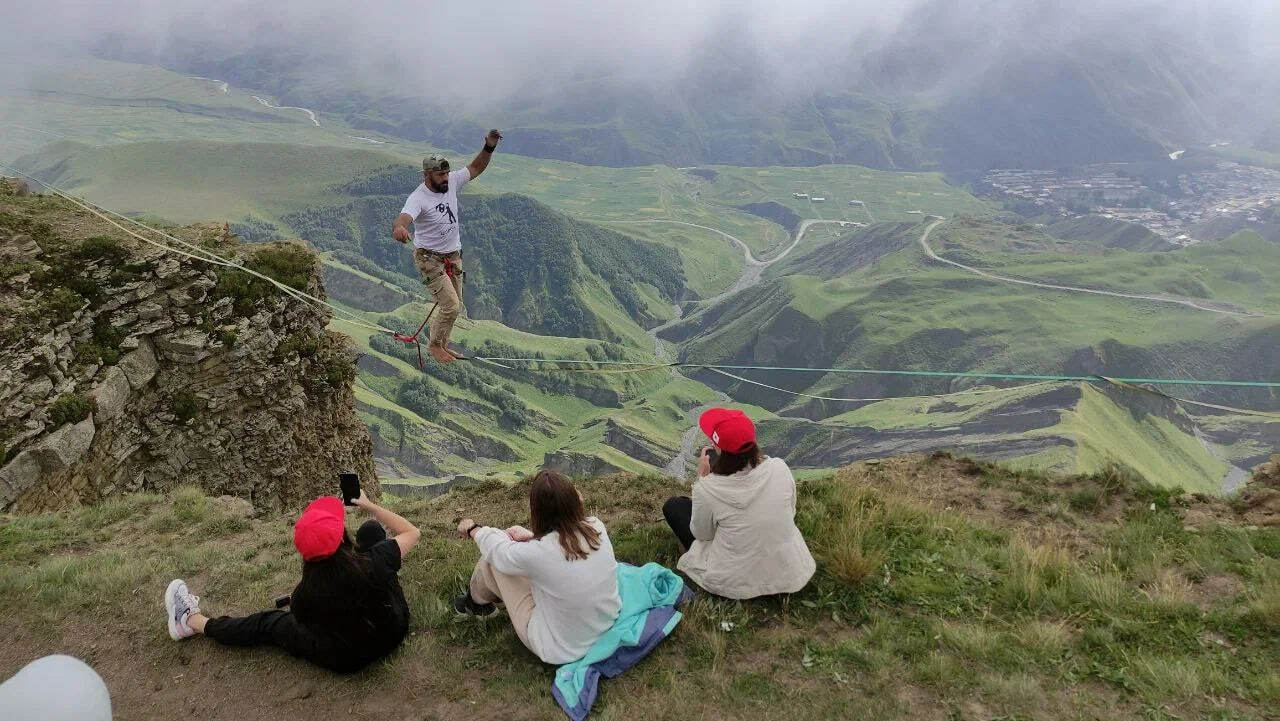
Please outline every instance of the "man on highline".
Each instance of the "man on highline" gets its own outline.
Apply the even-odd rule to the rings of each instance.
[[[441,155],[433,154],[423,160],[423,182],[411,193],[393,226],[392,238],[403,244],[413,239],[415,264],[436,302],[436,314],[430,330],[428,348],[433,357],[442,364],[451,363],[462,356],[449,348],[449,337],[454,324],[462,309],[464,280],[458,214],[458,190],[485,170],[502,135],[496,130],[491,130],[486,137],[484,146],[468,166],[451,172],[449,161]]]

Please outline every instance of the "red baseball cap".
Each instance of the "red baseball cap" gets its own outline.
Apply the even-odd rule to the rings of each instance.
[[[741,453],[755,443],[755,429],[751,420],[740,410],[720,408],[712,408],[703,413],[699,420],[699,426],[717,448],[727,453]]]
[[[338,497],[326,496],[315,499],[305,510],[294,527],[294,544],[305,561],[309,561],[326,558],[336,552],[344,536],[345,522],[343,503]]]

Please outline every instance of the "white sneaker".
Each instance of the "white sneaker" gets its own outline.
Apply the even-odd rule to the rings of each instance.
[[[164,600],[167,613],[169,634],[173,640],[180,640],[196,634],[187,624],[187,619],[192,614],[200,612],[199,605],[199,597],[191,594],[183,579],[174,579],[166,589]]]

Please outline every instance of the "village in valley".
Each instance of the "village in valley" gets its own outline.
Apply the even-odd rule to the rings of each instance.
[[[996,199],[1025,215],[1071,217],[1091,214],[1140,224],[1174,244],[1191,245],[1205,240],[1196,232],[1213,221],[1227,220],[1241,224],[1260,222],[1259,214],[1280,203],[1280,171],[1223,160],[1191,167],[1184,173],[1151,175],[1126,163],[1099,164],[1070,169],[992,169],[983,176],[976,190]],[[1171,162],[1177,162],[1177,153],[1170,156]]]

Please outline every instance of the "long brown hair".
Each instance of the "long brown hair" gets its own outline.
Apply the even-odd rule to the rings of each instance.
[[[732,475],[748,467],[754,468],[762,462],[762,455],[758,446],[752,442],[746,449],[738,453],[719,452],[715,462],[710,469],[713,474],[720,475]]]
[[[600,548],[600,534],[587,522],[581,498],[572,483],[561,473],[541,469],[535,477],[530,490],[530,505],[532,532],[539,539],[552,532],[558,532],[560,544],[567,560],[585,560],[589,552]],[[584,549],[582,545],[583,540],[590,549]]]
[[[357,551],[350,533],[345,528],[343,538],[338,548],[331,556],[303,562],[302,577],[291,597],[291,606],[299,621],[314,628],[336,631],[348,628],[354,619],[363,618],[369,610],[385,603],[386,590],[383,585],[375,583],[370,573],[370,562],[365,554]]]

